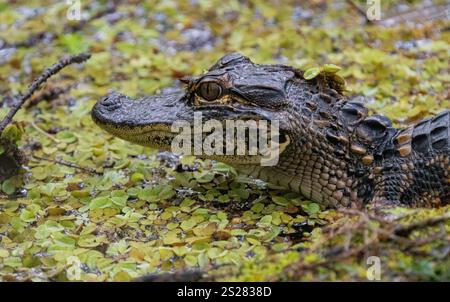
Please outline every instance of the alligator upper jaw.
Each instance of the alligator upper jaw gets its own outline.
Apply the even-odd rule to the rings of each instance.
[[[137,99],[133,99],[125,95],[118,93],[113,93],[108,95],[96,103],[92,110],[91,115],[95,123],[108,132],[122,139],[143,145],[154,146],[152,138],[153,134],[161,136],[158,132],[170,133],[171,124],[178,120],[188,120],[193,113],[184,100],[185,94],[181,93],[146,97]]]
[[[95,104],[91,113],[93,120],[102,128],[115,136],[131,142],[166,150],[170,147],[170,141],[177,134],[172,131],[172,125],[177,122],[183,121],[193,125],[196,112],[202,113],[202,122],[213,119],[223,122],[227,120],[271,120],[272,116],[267,112],[257,108],[222,106],[210,106],[198,107],[194,110],[186,99],[186,93],[181,93],[152,96],[137,99],[133,99],[123,94],[117,93],[113,93],[108,95]]]

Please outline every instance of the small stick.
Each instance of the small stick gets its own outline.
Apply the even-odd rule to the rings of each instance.
[[[77,165],[73,163],[68,162],[63,160],[51,159],[38,156],[33,154],[32,157],[39,160],[42,160],[62,165],[80,170],[91,174],[102,175],[104,175],[100,172],[96,171],[96,170],[89,167],[82,167]]]
[[[408,21],[416,23],[427,21],[434,19],[443,19],[448,18],[448,12],[450,9],[450,4],[445,4],[441,5],[433,5],[425,7],[421,7],[414,9],[401,13],[394,15],[389,16],[377,22],[377,24],[384,26],[391,26],[399,24]]]
[[[42,101],[49,101],[53,100],[57,98],[62,94],[66,93],[72,89],[76,85],[74,84],[68,84],[63,82],[63,84],[57,83],[52,84],[54,85],[49,85],[42,90],[34,94],[22,107],[23,108],[27,109],[37,104]]]
[[[51,77],[67,66],[76,63],[81,63],[89,59],[91,55],[86,53],[83,53],[61,59],[60,61],[44,71],[38,78],[34,80],[30,86],[25,94],[21,96],[17,104],[13,105],[0,124],[0,134],[12,120],[12,119],[17,112],[23,105],[33,94],[33,93],[39,89],[39,87]]]
[[[366,23],[369,23],[370,21],[367,16],[366,11],[363,9],[358,5],[351,0],[346,0],[347,4],[348,4],[357,11],[360,15],[364,17]]]
[[[389,242],[391,240],[406,244],[405,251],[431,242],[433,241],[428,237],[422,240],[408,240],[407,236],[413,231],[437,225],[449,220],[450,218],[450,214],[448,213],[441,216],[423,220],[405,226],[391,223],[387,223],[387,229],[379,228],[369,239],[366,233],[364,236],[364,242],[361,246],[357,246],[350,249],[349,248],[348,244],[344,244],[344,248],[340,249],[338,254],[331,250],[327,250],[334,252],[330,255],[328,255],[324,261],[312,264],[306,264],[300,261],[293,267],[288,267],[284,269],[288,276],[297,277],[305,271],[315,269],[319,266],[326,267],[338,261],[343,261],[348,258],[359,254],[371,248],[376,248],[378,244]],[[340,212],[359,216],[359,222],[363,222],[367,223],[367,215],[361,211],[349,209],[342,209]],[[358,223],[350,227],[353,229],[348,229],[348,231],[359,229],[362,224]],[[444,234],[439,234],[439,238],[433,236],[432,239],[448,240]],[[329,241],[339,235],[335,233],[331,237],[327,237]],[[311,252],[317,252],[314,248]]]
[[[408,225],[406,226],[401,225],[395,228],[394,230],[394,234],[400,236],[405,237],[407,236],[414,231],[417,230],[429,227],[431,227],[450,220],[450,213],[437,217],[434,217],[424,220],[419,221]]]
[[[36,125],[34,121],[32,121],[31,124],[32,127],[37,131],[43,135],[47,137],[57,143],[61,142],[58,139],[46,132]]]

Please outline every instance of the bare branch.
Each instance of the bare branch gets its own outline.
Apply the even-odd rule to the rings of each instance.
[[[102,175],[104,175],[102,173],[97,171],[94,169],[89,167],[85,167],[79,166],[73,163],[62,160],[55,159],[51,159],[38,156],[33,154],[32,157],[38,160],[42,160],[50,162],[57,164],[62,165],[80,170],[91,174]]]
[[[23,105],[33,94],[33,93],[39,89],[39,87],[51,77],[67,66],[76,63],[81,63],[89,59],[91,55],[86,53],[82,53],[76,55],[61,59],[60,61],[44,71],[37,79],[32,82],[28,89],[26,93],[20,97],[19,101],[14,105],[12,107],[1,122],[0,125],[0,134],[12,120],[12,119],[17,112]]]
[[[370,22],[370,21],[367,16],[366,12],[359,6],[351,0],[346,0],[347,3],[354,9],[364,18],[366,23]]]
[[[394,234],[400,236],[405,237],[409,235],[411,233],[416,230],[423,229],[423,228],[435,226],[446,221],[450,220],[450,213],[448,213],[438,217],[434,217],[424,220],[419,221],[414,223],[412,223],[406,226],[400,225],[394,229]]]

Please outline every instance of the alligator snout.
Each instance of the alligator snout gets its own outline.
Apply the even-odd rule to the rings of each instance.
[[[107,124],[111,124],[115,122],[122,122],[127,121],[128,115],[125,109],[126,97],[125,95],[118,93],[113,93],[104,97],[96,103],[92,110],[91,115],[94,121],[98,124],[102,125]]]
[[[102,110],[103,109],[109,111],[113,111],[121,107],[122,103],[121,97],[122,99],[124,95],[116,94],[111,94],[106,96],[97,103],[95,107],[97,107],[96,109]]]
[[[137,130],[154,125],[169,125],[178,118],[183,119],[189,119],[191,115],[189,110],[183,110],[184,104],[181,100],[185,93],[162,95],[139,98],[132,98],[120,93],[111,93],[98,101],[93,108],[91,114],[94,121],[99,125],[109,131],[114,131],[110,129],[122,128],[133,129]],[[180,110],[185,115],[179,117]]]

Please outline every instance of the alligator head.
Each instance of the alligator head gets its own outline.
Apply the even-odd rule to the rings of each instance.
[[[286,110],[289,104],[287,96],[287,87],[292,79],[296,77],[294,69],[283,66],[254,64],[247,58],[237,53],[232,53],[223,57],[204,74],[197,77],[187,77],[180,79],[186,86],[185,91],[178,93],[132,99],[122,94],[114,93],[107,96],[95,105],[92,111],[92,117],[98,125],[114,135],[131,142],[173,152],[172,141],[179,134],[173,129],[176,125],[185,122],[192,126],[192,135],[195,130],[195,122],[201,118],[203,123],[213,120],[220,123],[223,127],[223,145],[221,154],[214,153],[209,155],[201,152],[195,152],[194,145],[197,143],[192,136],[192,153],[204,158],[211,158],[234,164],[256,164],[261,162],[263,155],[259,153],[236,156],[237,149],[242,146],[234,145],[231,150],[227,150],[225,143],[232,138],[226,136],[227,121],[242,121],[242,124],[234,124],[238,128],[252,125],[246,122],[254,121],[257,128],[261,121],[265,121],[269,129],[273,121],[277,121],[277,132],[272,133],[268,129],[268,148],[275,143],[279,152],[283,152],[290,142],[289,134],[290,130],[289,118]],[[248,150],[249,139],[247,138],[243,149]],[[204,130],[205,135],[200,144],[204,143],[208,131]]]
[[[196,116],[201,113],[203,125],[213,120],[226,128],[228,121],[254,121],[258,127],[266,122],[278,128],[270,128],[268,144],[273,142],[279,156],[273,165],[262,165],[261,161],[264,157],[263,153],[252,154],[235,152],[238,146],[211,155],[202,149],[197,152],[191,149],[192,153],[201,157],[215,159],[229,163],[247,174],[300,193],[313,201],[332,206],[360,206],[370,202],[397,204],[433,205],[448,203],[450,195],[449,182],[450,111],[445,111],[414,126],[399,130],[394,128],[389,119],[380,115],[370,115],[362,103],[350,100],[343,95],[341,84],[332,77],[322,73],[313,79],[304,79],[302,71],[283,65],[265,65],[255,64],[238,53],[231,53],[223,57],[202,75],[180,79],[186,86],[184,92],[133,99],[118,93],[110,94],[97,103],[92,110],[92,117],[99,126],[116,136],[128,141],[173,152],[173,143],[179,133],[172,127],[182,120],[188,126],[194,148],[211,137],[200,136],[200,141],[196,141]],[[214,138],[212,146],[221,150],[234,136],[228,137],[220,131],[218,138],[226,143],[220,146]],[[246,137],[243,149],[248,150],[252,141]],[[205,132],[216,130],[217,123]]]

